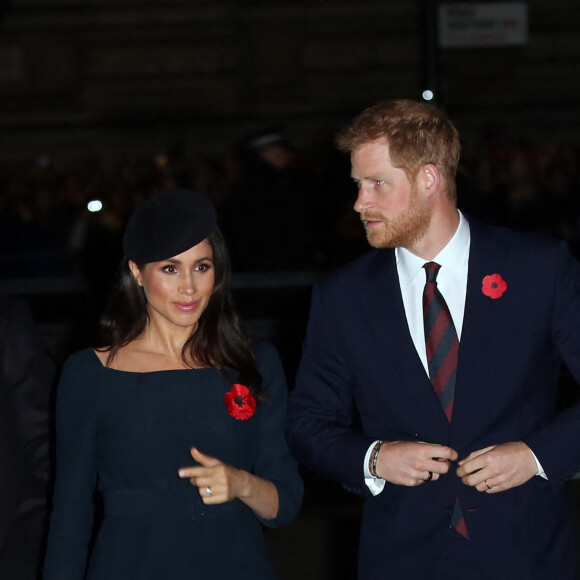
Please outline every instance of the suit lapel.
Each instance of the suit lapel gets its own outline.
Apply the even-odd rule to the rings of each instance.
[[[367,278],[362,286],[366,289],[367,295],[363,303],[363,320],[368,321],[368,326],[376,345],[380,345],[383,372],[386,377],[395,375],[397,379],[396,384],[415,400],[415,410],[425,415],[425,420],[431,424],[435,416],[442,427],[448,426],[448,422],[414,346],[409,330],[402,299],[394,252],[390,250],[377,251],[377,258],[366,273]]]
[[[478,419],[485,415],[485,411],[490,404],[494,388],[501,388],[493,384],[481,389],[481,382],[478,377],[487,376],[490,363],[489,354],[502,338],[498,334],[498,323],[504,323],[509,317],[509,302],[512,297],[507,295],[501,298],[493,299],[482,293],[482,281],[485,276],[496,273],[500,274],[503,278],[509,278],[508,253],[504,247],[496,242],[486,226],[470,221],[471,238],[465,310],[459,354],[453,423],[454,435],[461,434],[463,439],[468,433],[478,432],[477,425]]]

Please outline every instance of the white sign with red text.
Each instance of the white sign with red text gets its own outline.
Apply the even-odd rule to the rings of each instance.
[[[528,31],[527,4],[523,2],[469,3],[442,4],[439,7],[439,45],[444,48],[475,47],[508,46],[524,45],[527,41]]]

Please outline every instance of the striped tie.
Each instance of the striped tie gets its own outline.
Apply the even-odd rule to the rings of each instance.
[[[434,262],[424,264],[427,279],[423,295],[423,308],[426,348],[430,379],[448,420],[451,421],[453,409],[456,373],[459,343],[454,325],[447,304],[437,288],[436,278],[441,265]]]
[[[423,308],[426,348],[430,380],[448,420],[451,421],[453,412],[456,372],[457,367],[459,343],[454,325],[447,304],[438,289],[436,280],[440,265],[434,262],[429,262],[424,265],[426,273],[426,283],[423,295]],[[465,538],[469,538],[466,525],[458,499],[456,499],[451,518],[450,526]]]

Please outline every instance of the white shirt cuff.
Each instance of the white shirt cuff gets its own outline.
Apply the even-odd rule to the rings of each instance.
[[[535,475],[543,478],[547,480],[548,479],[546,474],[541,464],[536,456],[532,450],[532,453],[535,460],[537,467],[537,471]]]

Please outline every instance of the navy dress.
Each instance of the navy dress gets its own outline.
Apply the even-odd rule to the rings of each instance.
[[[283,369],[274,347],[261,344],[256,354],[268,400],[259,404],[254,414],[245,420],[231,415],[224,396],[235,384],[238,373],[208,369],[187,369],[137,373],[105,368],[91,348],[70,356],[62,372],[57,399],[57,474],[44,576],[44,580],[158,580],[268,579],[273,578],[260,525],[274,526],[291,521],[298,513],[304,488],[283,436],[287,393]],[[239,500],[213,506],[204,506],[197,489],[178,477],[178,468],[195,464],[188,451],[193,445],[206,454],[275,483],[279,496],[279,513],[275,520],[262,520]],[[93,530],[95,488],[102,494],[104,516],[98,527],[93,549],[89,549]]]

